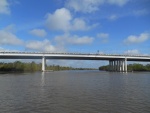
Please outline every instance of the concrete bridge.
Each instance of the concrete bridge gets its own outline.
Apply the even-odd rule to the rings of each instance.
[[[127,61],[142,61],[150,62],[150,56],[131,55],[125,55],[103,54],[94,54],[72,53],[57,53],[41,52],[0,52],[0,59],[42,59],[42,71],[46,71],[45,70],[46,59],[57,59],[74,60],[104,60],[109,61],[109,70],[112,71],[123,72],[127,72]]]

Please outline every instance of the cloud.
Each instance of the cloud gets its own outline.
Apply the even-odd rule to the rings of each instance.
[[[69,28],[70,26],[70,22],[72,19],[72,17],[70,11],[64,8],[60,9],[58,9],[53,13],[55,14],[47,14],[47,16],[46,25],[47,25],[49,29],[56,30],[62,30],[66,31],[67,30],[71,28]]]
[[[105,33],[100,33],[96,35],[98,36],[96,37],[100,38],[103,43],[104,43],[108,42],[109,34]]]
[[[23,43],[23,41],[19,39],[16,35],[8,31],[4,30],[0,30],[0,44],[5,45],[22,45]]]
[[[124,52],[124,54],[131,55],[139,55],[140,53],[140,51],[136,49],[132,49],[134,50],[128,50]]]
[[[46,26],[51,30],[59,30],[67,32],[68,31],[73,30],[71,31],[82,30],[87,30],[95,26],[88,26],[84,20],[80,18],[73,18],[69,10],[65,8],[60,8],[62,9],[58,9],[52,14],[47,14],[46,19]]]
[[[51,52],[55,52],[56,50],[56,49],[51,43],[49,40],[46,39],[42,41],[30,41],[26,43],[26,49],[38,51],[42,51]]]
[[[34,29],[30,31],[30,34],[40,37],[45,37],[47,34],[45,30],[43,29]]]
[[[67,0],[66,3],[66,7],[72,9],[73,9],[77,12],[89,13],[94,12],[98,10],[99,10],[99,5],[105,1],[103,0]]]
[[[108,18],[109,20],[113,21],[119,18],[118,17],[118,16],[114,14],[109,17]]]
[[[95,11],[99,10],[99,6],[104,4],[108,4],[113,5],[122,6],[126,4],[129,0],[67,0],[65,4],[66,4],[65,6],[70,9],[72,9],[76,12],[89,13],[95,12]]]
[[[73,23],[72,30],[87,30],[91,28],[92,27],[87,26],[85,22],[86,21],[84,21],[81,19],[77,18],[73,20]]]
[[[122,6],[126,4],[126,3],[130,1],[128,0],[107,0],[107,4],[108,3],[112,5]]]
[[[141,16],[149,14],[149,11],[145,9],[141,9],[143,10],[139,10],[133,11],[133,14],[137,16]]]
[[[10,52],[15,52],[13,51],[17,52],[18,51],[19,53],[19,50],[6,49],[1,47],[0,46],[0,51],[3,52],[5,51]]]
[[[148,33],[143,33],[138,36],[132,35],[128,37],[126,37],[128,38],[124,40],[124,43],[127,44],[134,44],[141,43],[146,41],[150,38],[150,34]]]
[[[91,44],[93,42],[94,38],[93,37],[83,36],[82,37],[75,35],[71,36],[70,34],[63,34],[65,35],[57,36],[55,37],[55,41],[60,44],[62,45],[69,44],[73,45],[71,44],[76,45],[80,45]]]
[[[0,0],[0,14],[10,14],[9,4],[7,0]]]

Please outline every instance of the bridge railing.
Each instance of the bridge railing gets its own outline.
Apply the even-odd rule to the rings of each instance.
[[[150,57],[149,55],[137,55],[123,54],[106,54],[92,53],[65,53],[51,52],[17,52],[13,51],[15,52],[11,51],[0,51],[0,53],[5,54],[58,54],[71,55],[91,55],[104,56],[120,56],[133,57]]]

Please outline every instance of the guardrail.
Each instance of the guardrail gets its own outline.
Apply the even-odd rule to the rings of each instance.
[[[6,51],[2,52],[2,50],[0,53],[5,54],[60,54],[73,55],[93,55],[106,56],[119,56],[132,57],[150,57],[149,55],[136,55],[122,54],[106,54],[92,53],[59,53],[55,52],[57,53],[51,52],[10,52]]]

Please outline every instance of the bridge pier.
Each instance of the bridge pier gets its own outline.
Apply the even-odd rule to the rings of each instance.
[[[46,63],[46,59],[43,55],[42,60],[42,72],[46,71],[45,70]]]
[[[126,57],[124,63],[125,61],[125,71],[127,74],[127,60]]]
[[[115,60],[109,60],[109,71],[120,72],[127,72],[127,59],[119,59]]]

